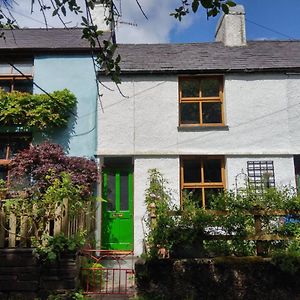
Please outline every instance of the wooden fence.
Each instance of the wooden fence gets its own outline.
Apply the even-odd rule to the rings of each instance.
[[[299,240],[300,237],[291,236],[280,234],[274,234],[269,232],[265,229],[266,225],[266,217],[275,217],[277,220],[275,225],[279,229],[283,225],[284,221],[280,221],[283,217],[292,216],[300,227],[300,210],[254,210],[250,212],[246,211],[240,213],[250,216],[254,217],[254,234],[242,237],[238,236],[239,239],[247,241],[255,241],[256,245],[256,254],[261,255],[265,254],[265,246],[267,242],[277,241],[292,240]],[[217,232],[218,230],[225,233],[216,233],[216,231],[211,228],[213,230],[208,230],[202,240],[232,240],[237,238],[237,235],[233,234],[226,234],[222,228],[218,228]],[[156,208],[154,202],[149,208],[149,216],[151,221],[152,227],[156,227]],[[231,211],[206,210],[206,213],[216,216],[227,216],[231,214]],[[180,215],[180,212],[172,212],[172,215]]]
[[[26,248],[31,247],[31,239],[35,234],[35,230],[33,224],[28,216],[21,215],[17,215],[13,213],[8,214],[6,213],[3,205],[6,200],[0,200],[0,248]],[[89,202],[86,203],[80,214],[71,217],[68,211],[68,204],[66,200],[63,205],[57,208],[53,217],[48,220],[45,231],[51,236],[59,233],[63,233],[67,236],[70,236],[82,230],[89,232],[94,229],[95,220],[93,203]]]

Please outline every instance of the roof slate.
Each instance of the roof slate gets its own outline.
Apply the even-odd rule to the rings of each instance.
[[[78,28],[64,29],[66,28],[44,29],[45,28],[34,29],[1,30],[1,32],[4,31],[5,39],[0,38],[0,50],[33,50],[40,51],[45,50],[52,51],[73,50],[71,51],[77,50],[81,51],[86,50],[90,50],[89,44],[85,39],[81,39],[82,33],[82,29]],[[109,38],[109,35],[104,35],[103,38]]]
[[[300,71],[300,41],[248,41],[247,46],[235,47],[226,47],[220,42],[181,44],[119,44],[118,51],[121,54],[122,60],[120,65],[123,73],[175,73],[186,72],[195,73],[216,72],[220,71],[225,72],[244,71],[242,72],[261,71],[292,70]],[[36,52],[49,51],[90,51],[89,43],[85,40],[81,39],[82,33],[82,28],[76,28],[68,29],[60,28],[54,29],[32,29],[4,30],[5,34],[5,39],[0,38],[0,53],[8,52],[12,54],[16,51],[32,51]],[[108,33],[101,38],[109,39]]]
[[[201,72],[224,71],[228,72],[241,71],[248,72],[255,71],[300,69],[300,41],[249,41],[246,46],[236,47],[225,47],[221,42],[205,43],[181,44],[120,44],[119,49],[122,59],[121,68],[123,72],[160,72],[164,73],[169,72]]]

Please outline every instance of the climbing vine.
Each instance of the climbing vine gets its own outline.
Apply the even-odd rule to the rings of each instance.
[[[72,111],[76,104],[76,97],[70,91],[66,89],[47,94],[33,94],[16,91],[6,92],[0,88],[0,124],[3,126],[19,126],[44,130],[46,129],[65,126]]]

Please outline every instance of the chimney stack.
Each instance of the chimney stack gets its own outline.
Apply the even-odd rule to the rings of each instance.
[[[96,0],[94,9],[92,10],[91,11],[92,20],[95,25],[97,25],[99,30],[106,32],[111,31],[111,24],[109,23],[107,23],[106,18],[108,18],[111,12],[110,11],[110,7],[105,5],[102,0]]]
[[[228,14],[223,14],[220,19],[217,26],[216,30],[215,39],[217,41],[221,41],[226,46],[232,47],[241,46],[245,46],[246,44],[245,16],[245,11],[243,5],[237,5],[236,7],[231,7]]]

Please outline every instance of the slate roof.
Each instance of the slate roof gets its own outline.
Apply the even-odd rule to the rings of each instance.
[[[81,39],[82,33],[82,28],[76,28],[66,29],[62,28],[48,29],[43,28],[35,29],[31,28],[29,29],[5,30],[0,30],[4,32],[5,36],[5,39],[0,38],[0,51],[21,51],[25,50],[30,51],[90,51],[89,43],[85,40]],[[108,38],[107,35],[102,38]]]
[[[118,50],[122,57],[121,68],[123,73],[197,73],[230,72],[243,71],[241,72],[274,71],[282,70],[300,72],[300,41],[248,41],[246,46],[238,47],[225,47],[221,42],[201,43],[179,44],[120,44]],[[82,28],[64,29],[65,28],[47,29],[34,29],[5,30],[5,39],[0,38],[0,53],[9,53],[13,54],[19,52],[20,56],[28,52],[61,52],[65,51],[72,52],[86,52],[91,50],[87,41],[81,38],[82,34]],[[102,39],[109,39],[109,34],[105,34]]]
[[[300,70],[300,41],[249,41],[246,46],[238,47],[226,47],[220,42],[204,43],[182,44],[119,44],[119,52],[122,58],[121,69],[123,73],[171,73],[190,72],[188,73],[223,72],[234,72],[238,71],[249,72],[256,71]]]

